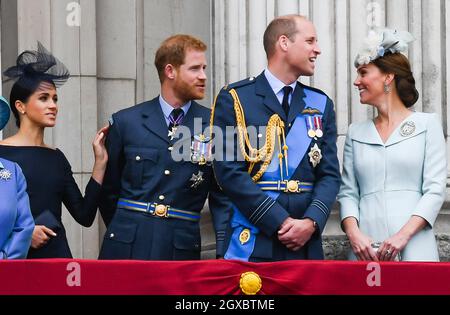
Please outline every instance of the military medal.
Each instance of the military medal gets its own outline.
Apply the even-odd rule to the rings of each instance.
[[[316,137],[316,133],[314,129],[313,121],[313,117],[311,116],[306,116],[305,119],[306,119],[306,123],[308,131],[307,133],[310,138],[312,138]]]
[[[211,162],[212,158],[212,148],[211,139],[202,134],[198,135],[195,135],[191,144],[191,162],[201,165],[204,165]]]
[[[310,162],[312,163],[313,167],[316,167],[320,162],[322,158],[321,150],[320,149],[316,143],[311,149],[308,155],[310,158]]]
[[[414,133],[416,127],[415,126],[414,122],[410,121],[406,121],[408,122],[403,123],[400,129],[400,132],[401,136],[406,137]]]
[[[191,186],[191,188],[197,188],[204,180],[203,176],[203,172],[199,170],[197,174],[192,174],[190,181],[193,182]]]
[[[169,129],[168,136],[170,139],[171,140],[173,140],[176,134],[177,127],[174,126],[170,131]]]
[[[321,138],[323,136],[322,121],[320,116],[315,116],[314,119],[315,133],[318,138]]]
[[[0,172],[0,179],[4,180],[6,181],[11,179],[12,174],[9,170],[5,169],[1,169]]]
[[[169,126],[169,128],[171,124],[172,126],[171,130],[169,130],[168,137],[170,137],[170,140],[173,140],[175,136],[177,129],[178,126],[181,122],[183,118],[183,112],[181,112],[181,113],[175,120],[171,113],[168,118],[170,123]]]
[[[242,230],[239,236],[239,240],[241,244],[242,245],[243,245],[249,241],[251,234],[251,233],[249,229],[246,228]]]

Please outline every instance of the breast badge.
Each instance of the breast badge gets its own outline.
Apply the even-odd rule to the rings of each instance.
[[[310,161],[312,164],[314,168],[319,164],[322,158],[322,156],[321,151],[316,142],[316,144],[310,149],[310,151],[308,154],[309,158],[310,156]]]
[[[199,171],[198,172],[197,174],[192,174],[192,176],[190,180],[192,183],[191,188],[197,188],[204,180],[203,176],[203,172]]]

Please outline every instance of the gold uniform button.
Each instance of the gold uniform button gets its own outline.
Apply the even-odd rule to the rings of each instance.
[[[140,156],[136,156],[135,160],[136,158],[136,161],[140,161],[141,159],[141,157]]]
[[[164,200],[165,198],[165,196],[164,195],[160,195],[159,198],[159,200]]]
[[[165,170],[164,173],[166,175],[170,175],[170,171],[169,170]]]

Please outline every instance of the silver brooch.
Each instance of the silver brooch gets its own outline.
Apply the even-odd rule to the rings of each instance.
[[[5,169],[1,169],[3,170],[0,170],[0,179],[4,180],[7,181],[5,180],[10,180],[12,175],[12,174],[9,170]]]
[[[406,121],[408,122],[403,123],[400,129],[400,132],[401,136],[405,137],[409,136],[414,133],[414,132],[416,128],[415,123],[411,121]]]

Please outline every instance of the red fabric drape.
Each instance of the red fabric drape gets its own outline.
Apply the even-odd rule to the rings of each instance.
[[[370,265],[364,262],[332,261],[289,261],[270,263],[249,263],[236,261],[214,260],[192,261],[112,261],[81,260],[55,259],[51,260],[32,260],[0,261],[0,294],[61,294],[65,295],[94,294],[195,295],[219,295],[242,294],[239,284],[241,274],[250,271],[257,273],[262,281],[262,287],[258,294],[279,295],[304,294],[309,295],[316,294],[339,295],[344,294],[371,295],[388,294],[450,294],[450,263],[404,263],[390,262]]]

